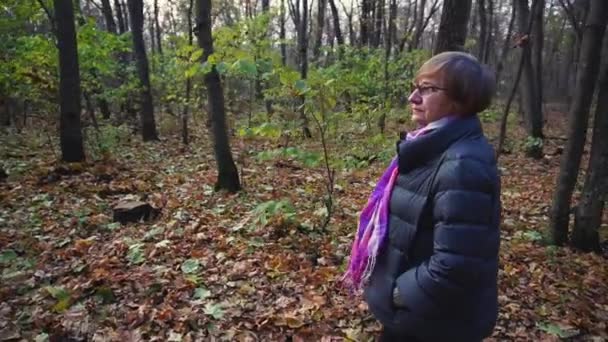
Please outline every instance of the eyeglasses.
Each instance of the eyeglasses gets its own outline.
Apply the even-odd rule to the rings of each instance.
[[[440,87],[431,85],[420,85],[413,83],[412,82],[410,90],[410,93],[414,93],[417,89],[419,95],[421,96],[425,96],[436,92],[441,90],[445,91],[448,89]]]

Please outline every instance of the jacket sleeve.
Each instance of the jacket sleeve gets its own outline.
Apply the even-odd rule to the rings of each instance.
[[[500,209],[499,192],[499,180],[495,167],[471,158],[447,159],[439,170],[430,204],[434,226],[433,241],[433,254],[429,259],[402,274],[397,278],[396,285],[407,308],[419,314],[432,314],[446,310],[450,310],[465,304],[468,295],[478,293],[479,289],[495,280],[496,265],[500,238],[498,227]]]

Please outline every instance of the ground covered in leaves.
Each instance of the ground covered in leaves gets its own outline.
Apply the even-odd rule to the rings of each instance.
[[[49,148],[5,144],[1,153],[10,167],[8,179],[0,184],[0,340],[179,341],[212,340],[258,341],[371,341],[381,330],[359,297],[351,297],[339,284],[356,226],[357,216],[385,163],[377,160],[367,167],[336,170],[335,212],[327,229],[322,231],[325,170],[322,166],[308,167],[288,156],[259,160],[259,152],[278,147],[263,139],[233,138],[233,147],[245,190],[233,195],[212,191],[216,173],[208,137],[199,132],[190,148],[181,147],[178,137],[169,137],[158,143],[143,144],[134,138],[108,159],[69,166],[57,164]],[[608,339],[608,269],[606,256],[576,253],[567,248],[543,247],[540,233],[545,227],[560,158],[559,151],[564,134],[562,125],[547,126],[546,158],[535,162],[524,157],[513,142],[513,152],[501,157],[504,208],[501,253],[499,321],[491,340],[552,340],[565,339],[603,341]],[[124,224],[113,222],[112,206],[122,199],[145,200],[160,212],[153,221]],[[489,136],[495,138],[496,124],[485,125]],[[336,143],[333,153],[345,153],[343,143]],[[522,135],[517,129],[510,135]]]

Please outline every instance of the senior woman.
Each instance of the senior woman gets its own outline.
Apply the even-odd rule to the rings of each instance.
[[[500,181],[493,149],[484,135],[477,114],[490,104],[496,86],[493,74],[468,53],[448,52],[436,55],[423,64],[417,75],[409,99],[413,121],[420,127],[397,144],[397,156],[380,179],[361,215],[345,280],[357,289],[362,289],[370,310],[384,327],[380,341],[480,341],[492,333],[497,317],[497,283],[500,211]]]

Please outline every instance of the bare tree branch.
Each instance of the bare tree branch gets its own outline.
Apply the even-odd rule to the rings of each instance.
[[[43,0],[37,0],[37,1],[41,7],[45,12],[50,22],[52,31],[55,36],[57,36],[57,31],[56,22],[54,17],[50,10],[46,5]]]

